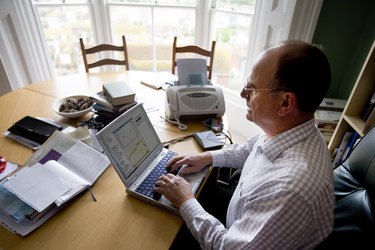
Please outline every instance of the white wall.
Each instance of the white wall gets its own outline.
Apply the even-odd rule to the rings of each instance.
[[[12,89],[13,90],[31,83],[53,78],[53,64],[50,63],[44,40],[36,20],[31,0],[0,0],[0,57],[3,61],[3,65]],[[0,81],[0,85],[5,84]]]
[[[9,92],[12,91],[11,85],[8,77],[4,67],[2,59],[0,57],[0,96]]]

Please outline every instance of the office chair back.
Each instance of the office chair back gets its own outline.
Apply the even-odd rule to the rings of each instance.
[[[85,48],[85,46],[81,37],[80,40],[80,44],[84,63],[86,72],[89,73],[89,69],[105,65],[124,65],[127,71],[128,69],[129,71],[129,64],[126,40],[125,36],[122,36],[122,44],[123,45],[119,46],[108,44],[100,44],[90,48]],[[98,56],[100,52],[108,53],[112,53],[115,51],[123,52],[123,60],[114,58],[107,58],[103,59],[90,63],[87,58],[89,54],[93,54]]]
[[[211,48],[210,50],[207,50],[195,45],[181,46],[177,46],[177,37],[174,37],[173,47],[172,56],[172,74],[175,74],[176,70],[177,63],[176,61],[178,52],[179,53],[190,53],[197,54],[206,58],[209,59],[209,64],[207,65],[208,77],[211,81],[212,76],[212,72],[213,66],[216,41],[212,41]]]
[[[375,127],[373,127],[358,143],[352,150],[345,160],[337,165],[334,170],[334,182],[336,202],[334,213],[334,229],[332,233],[317,249],[346,249],[350,248],[361,249],[367,249],[372,246],[374,241],[372,239],[375,235]]]

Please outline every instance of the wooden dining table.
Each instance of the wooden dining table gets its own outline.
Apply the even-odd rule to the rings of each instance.
[[[92,190],[98,202],[94,202],[88,192],[84,192],[74,199],[65,207],[34,231],[23,237],[0,227],[0,249],[168,249],[173,241],[183,222],[182,218],[169,212],[127,195],[125,187],[114,168],[110,166],[93,186]],[[164,116],[165,94],[164,89],[156,90],[139,83],[143,77],[149,77],[150,72],[130,71],[120,72],[82,73],[65,76],[42,82],[30,84],[0,97],[0,130],[4,133],[13,124],[24,116],[43,117],[47,118],[76,127],[78,123],[89,119],[93,114],[89,113],[80,118],[70,119],[62,117],[53,111],[52,106],[60,98],[76,95],[90,95],[102,90],[102,84],[117,81],[125,81],[136,93],[137,102],[143,102],[148,115],[162,142],[183,137],[205,129],[200,122],[192,121],[187,123],[188,129],[184,131],[179,130],[176,126],[165,121]],[[2,135],[0,139],[0,154],[10,161],[22,166],[34,151]],[[171,149],[181,154],[202,151],[194,139],[191,138],[171,145]]]

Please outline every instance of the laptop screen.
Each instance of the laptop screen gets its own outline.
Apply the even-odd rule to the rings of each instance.
[[[97,135],[105,148],[109,158],[111,159],[113,164],[117,166],[118,170],[122,172],[122,176],[126,179],[136,170],[147,157],[149,155],[160,145],[160,141],[145,111],[142,105],[140,103],[117,118],[99,132]]]

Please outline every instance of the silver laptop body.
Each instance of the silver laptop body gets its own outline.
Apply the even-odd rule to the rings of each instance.
[[[142,105],[138,104],[118,117],[96,134],[97,138],[125,186],[128,193],[133,196],[157,206],[164,208],[173,213],[178,214],[178,209],[171,204],[163,195],[158,200],[151,198],[136,191],[137,188],[162,158],[169,150],[164,148]],[[189,181],[193,189],[196,193],[207,174],[207,170],[195,174],[183,175],[184,178]]]

